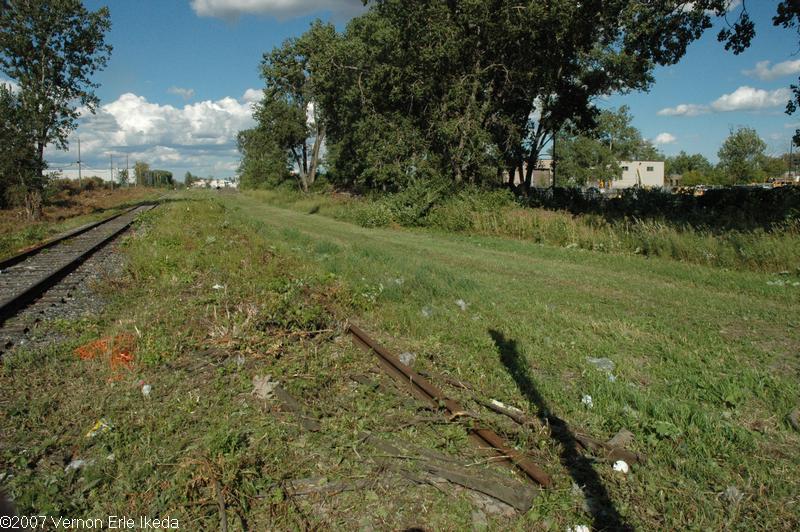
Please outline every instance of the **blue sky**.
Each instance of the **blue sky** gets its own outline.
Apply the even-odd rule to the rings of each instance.
[[[235,147],[236,131],[251,126],[250,107],[261,89],[258,67],[262,54],[289,37],[300,35],[315,17],[335,21],[340,28],[361,9],[360,0],[122,0],[110,1],[86,0],[90,10],[107,4],[111,12],[113,28],[107,40],[115,47],[108,68],[97,75],[101,108],[95,116],[86,114],[73,138],[81,137],[82,157],[89,168],[85,174],[109,177],[109,153],[124,167],[125,156],[149,162],[151,166],[173,171],[180,179],[187,170],[199,175],[234,176],[239,159]],[[716,152],[732,127],[753,126],[767,143],[769,152],[786,152],[794,127],[800,127],[800,115],[788,116],[783,113],[790,83],[796,82],[800,68],[797,33],[772,27],[771,20],[777,1],[749,0],[747,6],[756,23],[757,35],[750,49],[738,56],[724,50],[713,30],[691,45],[685,58],[677,65],[655,70],[656,81],[649,93],[615,95],[602,102],[603,106],[629,105],[636,126],[668,155],[684,150],[717,160]],[[73,140],[70,153],[48,151],[51,167],[76,175],[77,145]]]

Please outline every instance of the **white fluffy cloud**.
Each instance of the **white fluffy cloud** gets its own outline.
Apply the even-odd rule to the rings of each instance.
[[[5,79],[0,78],[0,84],[5,85],[9,88],[12,93],[13,93],[17,92],[19,88],[18,84],[14,81],[13,80]]]
[[[364,7],[361,0],[192,0],[191,5],[193,9],[198,16],[235,19],[243,15],[270,15],[279,18],[286,18],[306,15],[323,11],[327,11],[338,17],[351,17],[363,11]]]
[[[742,86],[732,93],[723,95],[712,103],[711,106],[715,111],[721,111],[756,110],[775,107],[785,106],[791,95],[789,88],[782,88],[771,91],[761,89],[757,89],[747,86]]]
[[[177,95],[181,97],[186,100],[187,100],[193,97],[195,92],[194,89],[182,88],[173,86],[167,89],[168,93]]]
[[[708,106],[695,104],[680,104],[675,107],[660,109],[657,114],[663,116],[696,116],[701,114],[705,114],[709,112]]]
[[[82,157],[90,168],[100,169],[104,178],[108,173],[108,153],[114,154],[121,161],[127,153],[130,161],[141,160],[165,169],[188,169],[194,173],[222,176],[234,173],[238,163],[238,154],[235,144],[237,132],[255,125],[250,102],[227,97],[214,101],[204,101],[177,107],[150,102],[144,97],[127,92],[112,102],[102,105],[94,116],[83,110],[78,131],[73,135],[72,150],[75,144],[75,136],[80,136]],[[76,160],[76,155],[50,150],[47,155],[55,168]]]
[[[655,137],[654,142],[655,144],[662,145],[673,143],[678,139],[675,136],[667,132],[662,132]]]
[[[770,66],[771,61],[766,60],[756,63],[755,68],[751,70],[746,70],[742,72],[749,76],[756,77],[762,80],[769,81],[777,79],[781,77],[792,75],[800,73],[800,60],[789,60]]]
[[[661,116],[695,116],[712,112],[753,111],[785,106],[787,102],[791,97],[791,91],[787,88],[781,88],[770,91],[742,85],[730,94],[724,94],[708,105],[700,104],[681,104],[674,107],[670,107],[659,110],[657,114]]]
[[[244,93],[241,99],[249,103],[255,103],[260,102],[263,98],[263,91],[259,89],[248,88]]]

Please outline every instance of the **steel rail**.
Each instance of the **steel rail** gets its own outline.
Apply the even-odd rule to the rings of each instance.
[[[69,261],[56,269],[42,275],[20,292],[0,301],[0,324],[2,324],[40,296],[47,290],[76,269],[93,254],[123,232],[137,219],[133,216],[132,219],[101,239]],[[119,216],[114,216],[107,219],[104,223],[112,221]],[[155,205],[148,205],[144,211],[152,209]],[[133,209],[142,207],[141,205],[119,215],[130,213]]]
[[[347,330],[353,337],[355,344],[366,351],[372,351],[377,355],[382,366],[396,379],[407,384],[414,395],[421,399],[427,400],[437,407],[444,407],[450,417],[463,415],[465,411],[458,403],[446,397],[442,391],[402,362],[395,356],[361,329],[350,323]],[[493,430],[482,428],[470,428],[470,434],[479,444],[486,445],[504,457],[508,459],[531,479],[544,487],[549,487],[553,484],[549,475],[526,457],[512,448],[498,435]]]
[[[0,271],[17,264],[42,251],[66,240],[75,237],[123,215],[130,212],[141,205],[137,205],[128,208],[120,212],[106,218],[79,227],[52,239],[28,248],[17,254],[0,261]]]

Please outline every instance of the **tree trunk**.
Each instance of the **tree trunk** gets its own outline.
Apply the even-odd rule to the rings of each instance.
[[[325,128],[322,124],[317,130],[312,152],[311,161],[311,166],[309,172],[308,182],[311,186],[315,181],[319,163],[319,152],[325,137]]]

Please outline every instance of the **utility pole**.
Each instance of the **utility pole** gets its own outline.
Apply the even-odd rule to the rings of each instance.
[[[790,179],[794,180],[795,174],[794,175],[793,154],[793,145],[794,143],[793,138],[790,142],[789,158],[788,165],[789,175]]]
[[[126,187],[129,187],[130,185],[129,164],[129,157],[127,153],[126,154],[126,183]]]
[[[81,167],[82,163],[81,158],[80,141],[80,137],[77,138],[78,144],[78,161],[77,161],[79,173],[79,190],[81,189],[82,183],[82,171]]]
[[[110,165],[110,180],[113,188],[114,181],[113,174],[113,154],[109,153]]]

